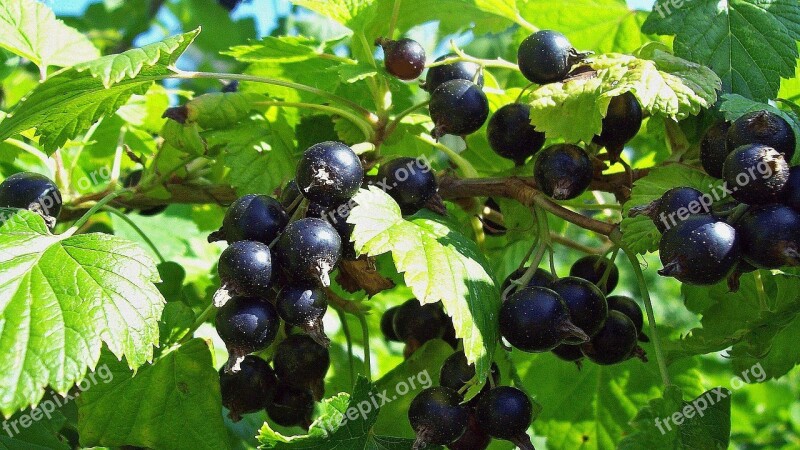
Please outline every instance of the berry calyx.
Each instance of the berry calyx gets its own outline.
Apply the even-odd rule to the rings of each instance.
[[[530,450],[534,448],[526,432],[532,421],[533,405],[527,394],[518,389],[506,386],[493,388],[488,392],[481,395],[476,408],[476,417],[479,421],[481,427],[492,437],[511,441],[523,450]]]
[[[289,222],[289,218],[285,210],[278,201],[265,195],[248,194],[236,200],[226,212],[221,229],[208,236],[208,242],[223,241],[230,243],[244,240],[255,241],[270,245]]]
[[[593,167],[591,161],[585,151],[576,145],[568,144],[559,144],[548,147],[540,152],[534,164],[534,177],[539,189],[547,195],[557,200],[568,200],[580,196],[589,186],[593,177]]]
[[[593,142],[606,148],[612,162],[618,161],[626,143],[635,137],[642,125],[643,117],[641,106],[635,96],[630,91],[611,99],[606,115],[602,121],[602,133],[593,137]]]
[[[488,99],[480,87],[469,81],[457,79],[444,82],[433,91],[429,107],[430,116],[435,126],[433,132],[435,139],[447,134],[463,136],[473,133],[482,127],[489,115],[489,108]]]
[[[588,55],[577,52],[566,37],[562,34],[551,30],[541,30],[530,35],[519,45],[517,57],[520,70],[525,77],[532,82],[539,84],[544,84],[561,81],[567,77],[573,65],[584,59]]]
[[[330,366],[330,358],[328,349],[322,346],[309,336],[301,334],[294,334],[289,336],[278,345],[275,352],[273,363],[276,373],[281,382],[298,387],[313,387],[314,383],[324,379]]]
[[[275,247],[275,259],[288,275],[294,279],[300,281],[304,280],[317,282],[326,287],[330,285],[330,278],[329,274],[337,264],[341,255],[341,238],[335,229],[326,221],[318,218],[304,218],[289,224],[279,238]]]
[[[694,215],[667,231],[662,237],[659,248],[661,261],[664,266],[659,272],[662,276],[673,276],[683,283],[703,285],[715,284],[723,280],[731,273],[740,255],[740,247],[736,231],[728,224],[706,215]]]
[[[381,46],[385,54],[384,64],[386,69],[389,73],[402,80],[412,80],[418,78],[425,69],[426,55],[424,48],[416,41],[411,39],[405,38],[397,40],[391,40],[383,38],[376,39],[375,44]]]
[[[589,339],[586,333],[571,322],[567,305],[560,295],[550,289],[538,287],[521,289],[510,296],[503,304],[500,311],[499,321],[501,334],[512,346],[526,352],[543,352],[551,350],[568,338],[574,337],[583,342]]]
[[[730,123],[725,121],[718,121],[707,130],[702,139],[700,149],[700,157],[701,165],[708,175],[718,179],[722,177],[723,164],[729,153],[727,145],[727,135],[730,128]]]
[[[609,310],[619,311],[628,317],[633,323],[637,331],[639,341],[644,342],[649,342],[649,338],[642,332],[644,320],[643,312],[637,303],[632,299],[630,297],[617,295],[607,297],[607,301]]]
[[[313,145],[306,150],[298,163],[295,180],[301,193],[312,202],[325,206],[332,207],[346,202],[356,194],[362,183],[364,175],[363,168],[359,158],[351,148],[340,142],[328,141]]]
[[[561,278],[554,283],[552,288],[564,301],[567,305],[571,322],[586,333],[591,339],[602,327],[608,312],[608,306],[604,295],[597,286],[585,279],[570,276]],[[563,342],[569,344],[579,344],[585,341],[580,337],[566,337]]]
[[[745,213],[736,225],[738,236],[741,243],[743,258],[755,267],[765,269],[777,269],[784,266],[795,266],[800,265],[800,213],[790,207],[776,204],[752,208]]]
[[[454,442],[464,434],[467,428],[468,416],[467,408],[460,404],[461,396],[451,389],[444,387],[431,387],[420,392],[411,402],[408,412],[409,421],[416,435],[416,440],[413,446],[414,450],[424,448],[427,444],[446,445]]]
[[[594,284],[605,294],[612,292],[617,286],[619,279],[619,270],[615,264],[609,259],[598,255],[589,255],[579,259],[571,266],[569,274],[572,277],[577,277],[588,281]],[[605,281],[603,281],[606,271],[608,271],[608,275]]]
[[[552,284],[556,281],[554,275],[547,271],[541,268],[537,268],[532,277],[526,286],[527,287],[539,287],[552,288]],[[501,286],[500,292],[503,293],[510,287],[513,281],[518,280],[525,274],[529,267],[524,267],[518,269],[513,272],[506,278]]]
[[[472,62],[460,61],[454,63],[438,66],[431,67],[428,71],[423,88],[428,92],[432,92],[443,83],[449,81],[456,79],[466,80],[472,82],[482,88],[484,84],[484,78],[481,66]],[[452,53],[436,58],[435,62],[439,62],[449,58],[457,57],[457,54]]]
[[[240,364],[248,354],[267,348],[274,341],[280,326],[280,320],[276,310],[271,304],[261,298],[247,297],[233,297],[222,307],[218,310],[215,323],[218,334],[226,345],[230,356],[224,371],[234,373],[240,371]]]
[[[399,205],[404,215],[414,214],[425,206],[431,198],[437,195],[438,186],[434,172],[421,158],[399,157],[380,166],[378,177],[386,188],[388,193]]]
[[[796,147],[796,138],[794,132],[788,122],[780,116],[769,111],[763,110],[745,114],[732,123],[727,135],[727,147],[729,152],[734,150],[744,145],[759,144],[773,148],[779,153],[783,154],[786,161],[791,161]]]
[[[263,243],[252,241],[236,241],[229,246],[221,253],[218,265],[218,273],[222,284],[213,297],[214,306],[221,307],[234,295],[241,296],[266,297],[270,294],[269,287],[272,275],[272,259],[269,247]]]
[[[49,227],[53,228],[61,211],[63,200],[60,192],[54,182],[45,176],[30,172],[22,172],[11,175],[0,184],[0,208],[12,208],[27,209],[42,216]]]
[[[380,325],[381,331],[385,338],[389,341],[402,342],[402,340],[395,331],[393,323],[396,314],[400,307],[396,306],[388,309],[382,314]]]
[[[266,411],[270,419],[277,424],[286,427],[299,426],[305,429],[309,428],[311,424],[311,420],[314,408],[314,398],[312,393],[309,389],[296,387],[280,382],[276,388],[272,401],[267,404]]]
[[[752,144],[738,147],[729,154],[723,166],[723,180],[727,182],[730,187],[732,197],[740,202],[752,205],[771,203],[778,200],[789,179],[789,167],[783,154],[771,147],[759,144]]]
[[[645,215],[650,217],[657,229],[662,233],[673,227],[693,214],[711,214],[711,198],[698,190],[690,187],[675,187],[667,191],[658,199],[644,206],[631,208],[629,212],[630,216]]]
[[[278,380],[274,372],[267,362],[255,356],[250,355],[245,357],[240,365],[241,370],[236,373],[226,373],[222,368],[219,373],[222,402],[223,406],[229,410],[229,417],[235,422],[240,421],[242,415],[256,412],[264,408],[272,400]]]
[[[586,343],[582,344],[581,348],[585,356],[591,361],[601,365],[611,365],[623,362],[635,355],[647,362],[643,350],[637,346],[638,335],[634,325],[630,318],[618,311],[611,310],[604,326],[596,336]]]
[[[497,110],[489,121],[487,128],[487,136],[489,144],[493,151],[502,157],[514,161],[516,165],[523,165],[526,159],[536,153],[543,147],[545,140],[545,134],[537,131],[530,121],[530,105],[518,103],[512,103],[504,106]]]

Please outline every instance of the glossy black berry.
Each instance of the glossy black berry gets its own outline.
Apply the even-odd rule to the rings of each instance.
[[[248,194],[238,199],[229,207],[224,217],[222,228],[208,236],[209,242],[224,240],[230,243],[244,240],[255,241],[270,245],[289,222],[289,217],[281,204],[276,200],[265,195]]]
[[[470,81],[474,83],[479,87],[483,87],[484,81],[484,77],[480,65],[471,62],[461,61],[455,63],[439,66],[431,67],[428,71],[424,85],[425,90],[432,92],[443,83],[449,81],[456,79],[460,79]],[[437,58],[434,62],[439,62],[449,58],[457,57],[452,53]]]
[[[218,272],[222,285],[214,296],[214,302],[217,307],[221,306],[233,295],[242,296],[265,297],[269,295],[269,287],[272,276],[272,263],[271,252],[268,246],[262,243],[253,241],[237,241],[228,246],[221,254],[218,265]]]
[[[300,191],[312,202],[331,207],[345,203],[356,194],[362,183],[364,174],[362,165],[358,157],[351,148],[341,142],[328,141],[313,145],[305,151],[297,167],[295,180]]]
[[[321,345],[327,347],[330,343],[324,331],[322,319],[328,308],[327,295],[323,289],[310,282],[290,282],[283,286],[277,295],[276,306],[279,315],[287,324],[299,327]]]
[[[296,387],[280,382],[277,387],[272,401],[267,404],[266,411],[270,419],[277,424],[286,427],[299,426],[303,428],[308,429],[311,423],[311,419],[314,409],[314,398],[311,390],[306,388]]]
[[[579,345],[560,344],[550,351],[559,358],[565,361],[573,362],[577,362],[581,360],[584,356],[581,350],[581,346]]]
[[[417,299],[410,299],[401,305],[394,315],[393,324],[396,335],[404,342],[415,341],[420,344],[438,338],[442,337],[445,330],[444,323],[444,314],[439,304],[429,304],[421,305]]]
[[[521,289],[510,296],[503,304],[500,311],[499,321],[501,334],[512,346],[527,352],[543,352],[551,350],[567,338],[576,337],[584,341],[588,340],[586,333],[571,322],[567,305],[560,295],[550,289],[538,287]]]
[[[320,345],[307,335],[295,334],[289,336],[276,347],[273,363],[278,378],[284,383],[295,386],[308,386],[312,382],[324,379],[330,366],[330,358],[328,349]]]
[[[729,154],[723,166],[723,179],[727,184],[733,198],[743,203],[754,205],[770,203],[778,201],[789,179],[789,166],[784,156],[771,147],[758,144],[740,146]]]
[[[476,370],[474,365],[468,363],[467,357],[463,351],[457,351],[448,357],[444,362],[441,368],[439,377],[440,385],[459,392],[476,376]],[[495,364],[492,364],[491,375],[495,384],[499,384],[499,370]],[[487,381],[484,389],[488,389],[490,383]]]
[[[570,144],[559,144],[548,147],[540,152],[534,163],[534,177],[539,189],[547,195],[557,200],[568,200],[580,196],[589,186],[593,177],[593,167],[591,161],[585,151],[580,147]]]
[[[717,283],[725,279],[735,266],[740,254],[740,247],[736,232],[732,226],[707,215],[697,215],[690,217],[667,231],[662,237],[659,248],[661,261],[664,267],[659,272],[662,276],[673,276],[683,283],[705,285]]]
[[[59,216],[62,206],[62,199],[61,194],[56,185],[47,177],[39,174],[28,172],[21,172],[10,176],[0,183],[0,208],[11,208],[28,209],[43,216],[51,228],[55,225],[55,221]]]
[[[613,291],[617,286],[619,279],[619,271],[616,265],[610,259],[597,255],[589,255],[579,259],[571,266],[569,274],[572,277],[577,277],[588,281],[599,287],[603,294],[607,294]],[[609,272],[606,282],[601,283],[606,271],[610,271]]]
[[[619,96],[612,98],[609,104],[606,115],[602,121],[602,129],[601,133],[593,138],[593,142],[606,148],[612,162],[617,161],[626,143],[633,139],[641,128],[643,117],[641,106],[635,96],[631,92],[627,92]]]
[[[526,286],[529,287],[539,287],[552,288],[552,285],[555,281],[555,277],[549,272],[541,268],[537,268],[534,273],[533,276]],[[513,280],[518,280],[524,275],[528,268],[524,267],[516,270],[509,275],[504,281],[500,290],[503,294],[511,284]]]
[[[393,321],[396,314],[400,307],[396,306],[390,308],[385,311],[381,317],[380,328],[381,326],[381,331],[385,338],[389,341],[402,342],[402,340],[397,334],[394,329]]]
[[[318,217],[322,218],[332,225],[339,235],[341,239],[342,249],[342,259],[349,260],[355,260],[357,256],[354,243],[351,239],[355,225],[347,222],[348,217],[357,204],[351,199],[349,202],[333,207],[321,211]],[[308,216],[313,213],[312,208],[316,204],[310,204]]]
[[[457,392],[445,387],[431,387],[420,392],[411,402],[408,412],[409,421],[416,435],[416,440],[413,449],[424,448],[427,444],[446,445],[455,441],[463,435],[467,428],[468,414],[466,407],[460,404],[462,398]]]
[[[584,279],[571,276],[561,278],[554,283],[552,288],[564,301],[567,305],[571,322],[586,333],[590,337],[594,336],[602,327],[608,312],[608,306],[603,292],[593,283]],[[567,337],[562,342],[570,344],[577,344],[586,341],[580,337]]]
[[[281,235],[275,247],[275,259],[282,268],[293,278],[299,281],[306,280],[320,283],[323,286],[330,286],[329,274],[337,264],[341,255],[341,239],[338,233],[327,221],[317,218],[304,218],[289,224]]]
[[[251,297],[234,297],[218,310],[215,323],[218,334],[226,345],[230,356],[225,372],[237,372],[241,362],[247,354],[266,348],[274,341],[280,326],[280,319],[274,307],[264,299]]]
[[[778,152],[784,155],[785,161],[791,161],[795,151],[796,143],[796,137],[790,125],[780,116],[771,112],[764,110],[747,113],[732,123],[727,135],[727,147],[729,152],[734,150],[744,145],[759,144],[773,148]]]
[[[514,103],[503,106],[497,110],[489,121],[487,128],[487,136],[490,147],[500,156],[512,160],[518,165],[522,165],[528,157],[532,156],[541,149],[545,141],[545,134],[536,130],[530,121],[530,106],[526,104]]]
[[[707,130],[702,139],[700,149],[700,158],[702,166],[707,174],[715,178],[722,178],[723,164],[729,153],[727,145],[727,134],[730,127],[730,123],[725,121],[718,121]]]
[[[800,212],[800,166],[791,167],[789,178],[786,185],[783,190],[781,202],[786,205],[791,207]]]
[[[532,421],[533,405],[527,394],[518,389],[507,386],[501,386],[481,395],[476,408],[476,416],[482,428],[492,437],[512,441],[522,449],[534,449],[526,432]]]
[[[637,345],[638,334],[633,322],[621,312],[611,310],[604,326],[597,335],[588,342],[583,344],[581,348],[585,356],[591,361],[601,365],[610,365],[619,363],[628,359],[640,350]]]
[[[413,214],[423,208],[432,197],[437,194],[437,182],[433,170],[421,159],[406,157],[400,157],[381,165],[378,175],[379,180],[384,185],[387,192],[398,204],[405,215]]]
[[[391,40],[380,38],[375,42],[382,47],[384,52],[384,64],[386,69],[389,73],[402,80],[412,80],[418,78],[422,73],[425,67],[426,59],[426,54],[424,48],[416,41],[411,39],[405,38],[398,40]]]
[[[648,342],[649,338],[642,333],[644,320],[643,312],[637,303],[629,297],[616,295],[607,297],[608,309],[611,310],[618,311],[626,315],[633,323],[636,329],[639,340],[643,342]]]
[[[281,205],[288,210],[292,205],[296,206],[299,199],[303,198],[302,193],[294,180],[290,180],[286,185],[281,191],[280,200]]]
[[[743,215],[736,225],[744,259],[756,267],[766,269],[777,269],[784,266],[795,266],[800,265],[800,213],[790,207],[776,204],[752,208]]]
[[[241,370],[236,373],[226,373],[223,369],[219,372],[222,403],[229,411],[229,416],[234,422],[238,422],[243,414],[249,414],[264,409],[274,396],[277,381],[277,377],[267,362],[255,356],[250,355],[245,357],[240,365]]]
[[[446,446],[450,450],[483,450],[487,449],[491,442],[491,437],[481,426],[474,412],[470,411],[467,426],[465,433],[456,441]]]
[[[580,55],[573,47],[569,41],[563,34],[550,30],[541,30],[530,35],[519,45],[517,57],[519,68],[524,76],[533,83],[544,84],[565,80],[573,65],[581,60],[586,55]]]
[[[437,138],[447,134],[464,136],[473,133],[482,127],[489,115],[489,108],[488,99],[480,87],[469,81],[457,79],[445,82],[435,89],[431,95],[431,99],[429,107],[430,116],[435,126],[433,133]]]
[[[137,169],[132,171],[126,176],[122,179],[122,183],[124,187],[128,188],[136,186],[140,183],[143,175],[143,169]],[[152,216],[157,215],[163,212],[167,209],[167,205],[163,205],[150,208],[139,210],[139,214],[143,216]]]
[[[704,214],[711,214],[711,207],[712,201],[711,197],[694,188],[688,187],[675,187],[667,191],[658,199],[642,207],[631,208],[630,213],[631,217],[641,214],[648,215],[659,231],[663,233],[686,219],[691,215]]]

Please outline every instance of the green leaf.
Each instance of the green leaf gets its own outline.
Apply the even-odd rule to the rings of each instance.
[[[280,444],[287,444],[292,443],[301,444],[317,442],[318,443],[332,432],[338,429],[350,403],[350,395],[346,393],[339,393],[332,397],[324,399],[316,406],[317,412],[315,420],[312,423],[306,435],[285,436],[277,431],[272,430],[268,423],[265,423],[259,432],[258,438],[265,448],[282,448]]]
[[[85,36],[56,18],[52,10],[43,3],[33,0],[5,0],[0,5],[0,46],[31,61],[43,70],[50,66],[69,66],[98,58],[100,53]]]
[[[313,58],[317,56],[315,49],[320,43],[308,37],[300,36],[267,36],[256,42],[252,42],[247,45],[240,45],[232,47],[228,50],[221,53],[233,57],[239,61],[248,63],[274,61],[275,62],[294,62],[301,61]]]
[[[654,450],[691,449],[728,449],[731,427],[731,392],[726,389],[719,387],[704,392],[696,398],[689,401],[684,401],[680,387],[670,386],[665,389],[663,397],[651,400],[648,405],[641,409],[634,420],[635,431],[621,441],[617,449],[622,450],[632,450],[646,448]]]
[[[60,71],[36,87],[24,101],[20,102],[0,124],[0,141],[34,127],[44,150],[51,154],[68,140],[87,130],[91,124],[101,117],[114,112],[128,101],[133,94],[144,95],[154,81],[163,79],[174,73],[172,67],[177,59],[199,33],[200,29],[168,38],[163,41],[127,51],[121,54],[107,56]]]
[[[164,125],[160,133],[166,143],[175,148],[183,152],[198,156],[205,154],[207,150],[206,143],[200,135],[200,128],[197,123],[189,122],[182,124],[174,120],[167,120]]]
[[[386,193],[374,186],[367,190],[362,190],[353,198],[358,205],[351,213],[348,222],[355,224],[352,238],[359,253],[376,256],[390,251],[398,272],[404,272],[405,284],[411,288],[416,298],[423,304],[442,301],[448,315],[452,317],[457,336],[463,339],[465,353],[469,361],[475,363],[481,382],[489,371],[495,346],[499,338],[497,318],[500,304],[498,291],[487,263],[474,244],[449,226],[439,221],[435,215],[424,210],[407,221],[403,218],[396,202]]]
[[[222,409],[218,375],[213,365],[209,343],[195,338],[177,349],[162,356],[151,365],[145,367],[134,374],[125,365],[106,353],[100,361],[109,368],[113,378],[110,382],[96,385],[83,393],[78,399],[79,417],[78,428],[82,444],[86,446],[115,446],[130,445],[150,448],[183,450],[187,448],[217,450],[229,448],[222,418]]]
[[[125,356],[129,367],[135,369],[151,359],[159,338],[158,321],[165,301],[153,283],[160,281],[155,264],[148,254],[132,242],[107,234],[51,235],[41,217],[25,210],[6,210],[0,210],[5,219],[0,229],[0,353],[7,355],[0,363],[0,410],[6,415],[37,402],[48,385],[61,394],[84,377],[88,369],[96,366],[103,342],[118,359]]]
[[[59,432],[64,426],[66,419],[60,411],[52,411],[65,400],[58,395],[58,401],[48,400],[45,408],[45,401],[35,409],[27,409],[13,416],[5,421],[8,427],[0,436],[0,449],[7,450],[67,450],[71,448],[59,437]],[[27,415],[26,419],[21,418]]]
[[[256,102],[269,100],[264,96],[259,94],[246,92],[218,92],[197,96],[185,104],[188,122],[194,122],[204,129],[225,129],[245,119],[256,109],[265,109],[263,106],[259,108]]]
[[[791,78],[795,73],[798,55],[797,42],[800,38],[800,4],[794,0],[742,0],[727,2],[701,1],[685,2],[678,8],[672,0],[658,0],[652,12],[643,26],[643,32],[675,36],[674,47],[676,55],[709,67],[722,78],[724,91],[763,101],[774,97],[778,92],[781,78]]]

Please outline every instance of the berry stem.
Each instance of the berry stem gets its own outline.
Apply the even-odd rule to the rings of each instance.
[[[118,197],[126,194],[130,194],[131,190],[127,189],[123,189],[111,193],[107,195],[100,200],[85,213],[74,223],[72,227],[65,232],[63,236],[71,236],[83,226],[86,224],[91,217],[109,203]]]
[[[427,68],[453,64],[453,63],[465,61],[474,63],[484,67],[491,67],[519,71],[517,64],[498,58],[493,60],[476,58],[465,54],[462,50],[458,48],[451,39],[451,47],[453,51],[457,56],[448,58],[426,65]]]
[[[757,270],[753,272],[755,282],[756,290],[759,302],[760,308],[763,311],[769,311],[768,301],[764,286],[763,279],[760,270]]]
[[[161,263],[167,262],[160,252],[155,244],[139,226],[123,212],[113,207],[107,205],[102,208],[102,210],[117,216],[130,226],[145,242],[151,249]]]
[[[430,136],[426,134],[414,136],[419,140],[429,144],[445,153],[460,170],[467,179],[474,179],[479,177],[477,170],[473,167],[471,163],[465,159],[453,150],[445,145],[435,140]]]
[[[400,10],[400,5],[401,7],[402,0],[394,0],[393,9],[388,31],[387,35],[389,39],[393,39],[394,33],[395,32]]]
[[[180,341],[179,343],[182,344],[192,339],[193,339],[194,334],[200,326],[201,326],[215,313],[217,308],[211,302],[201,313],[196,319],[185,335]]]
[[[362,335],[364,351],[364,355],[365,375],[368,381],[372,380],[371,379],[371,360],[370,341],[369,328],[364,314],[358,314],[357,317],[360,323],[362,330]]]
[[[387,125],[385,129],[384,136],[384,140],[388,138],[395,130],[397,126],[401,123],[402,119],[409,115],[415,111],[423,108],[429,105],[430,99],[423,102],[412,106],[402,111],[395,116]]]
[[[332,307],[336,312],[340,320],[347,347],[350,378],[351,385],[355,385],[355,370],[353,350],[352,337],[349,325],[344,311],[336,305],[332,305]]]
[[[269,101],[263,101],[261,102],[255,102],[256,105],[270,106],[287,107],[315,109],[343,117],[359,128],[364,135],[365,140],[371,140],[374,134],[374,130],[372,126],[368,121],[361,117],[348,111],[332,106],[311,103],[299,102]]]
[[[606,267],[601,278],[598,283],[598,286],[602,286],[604,290],[611,272],[614,267],[614,263],[619,251],[619,246],[613,247],[611,257],[609,258],[610,262]],[[603,260],[599,258],[597,264]]]

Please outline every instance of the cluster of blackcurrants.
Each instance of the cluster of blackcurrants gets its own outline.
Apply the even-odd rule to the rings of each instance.
[[[620,274],[614,263],[605,257],[590,255],[577,260],[572,266],[568,277],[560,278],[538,267],[531,274],[528,268],[521,268],[509,275],[502,286],[504,294],[508,294],[501,307],[499,320],[501,334],[512,346],[526,352],[542,352],[551,351],[561,359],[578,363],[584,356],[593,362],[602,365],[618,364],[635,356],[646,362],[644,350],[637,345],[637,341],[648,342],[648,337],[642,333],[643,315],[639,305],[631,298],[624,296],[607,296],[616,288]]]
[[[800,166],[789,167],[796,145],[796,138],[790,125],[780,116],[768,111],[756,111],[744,115],[732,123],[719,122],[708,130],[701,143],[701,163],[708,174],[724,181],[721,187],[715,187],[713,196],[689,187],[673,188],[651,204],[631,210],[632,215],[647,214],[663,234],[659,249],[663,268],[658,272],[665,276],[672,276],[685,283],[705,285],[719,283],[727,278],[732,291],[737,289],[740,275],[759,269],[773,269],[800,265]]]
[[[61,212],[63,201],[61,194],[55,183],[46,176],[30,172],[21,172],[10,176],[0,183],[0,208],[13,208],[29,210],[40,215],[51,230],[55,227],[57,219]],[[6,221],[8,217],[0,217],[0,224]]]

